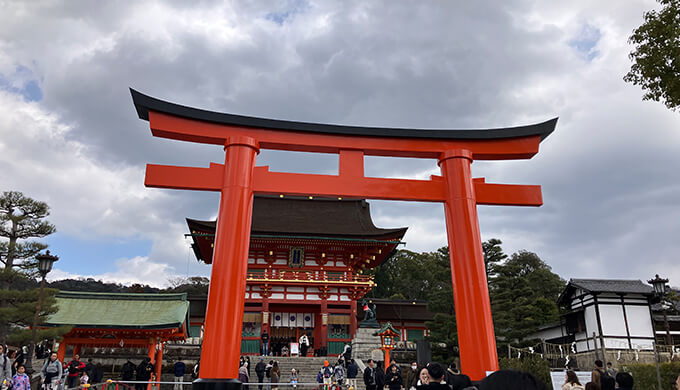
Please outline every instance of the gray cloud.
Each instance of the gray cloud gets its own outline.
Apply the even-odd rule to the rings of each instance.
[[[680,270],[673,264],[677,246],[679,184],[677,115],[657,104],[640,101],[641,91],[620,81],[628,66],[626,36],[641,20],[641,13],[655,2],[546,4],[520,0],[502,3],[466,3],[322,2],[284,1],[278,3],[150,2],[92,4],[87,2],[8,3],[0,21],[0,74],[12,78],[19,66],[29,69],[42,89],[43,99],[32,105],[32,117],[48,115],[50,120],[21,121],[34,127],[34,134],[8,141],[16,124],[1,114],[1,144],[17,153],[0,155],[4,184],[41,191],[18,166],[29,164],[48,175],[55,162],[62,161],[63,176],[79,178],[52,182],[56,192],[49,199],[64,232],[76,235],[88,226],[82,220],[101,218],[109,208],[116,211],[96,231],[103,236],[137,235],[153,241],[152,252],[138,254],[154,264],[169,263],[178,274],[186,264],[181,238],[183,217],[210,218],[216,214],[218,195],[143,188],[142,170],[145,163],[203,166],[223,160],[221,148],[152,138],[147,123],[137,119],[127,90],[129,86],[159,98],[206,109],[273,118],[358,125],[445,128],[484,128],[532,123],[559,116],[558,130],[541,145],[541,152],[533,160],[512,162],[474,162],[473,172],[490,182],[542,184],[545,204],[542,208],[479,207],[480,227],[484,238],[499,237],[509,252],[524,249],[535,251],[565,277],[609,277],[646,278],[658,272],[680,282]],[[409,250],[433,250],[446,243],[442,205],[372,202],[374,217],[381,227],[411,226],[406,238]],[[336,157],[264,151],[257,160],[275,170],[323,173],[337,172]],[[424,178],[439,171],[434,160],[366,158],[367,175]],[[88,173],[120,184],[130,196],[89,188]],[[65,128],[52,146],[71,151],[72,158],[41,147],[40,134],[51,134],[60,126]],[[79,215],[59,211],[72,203],[75,185],[96,198],[79,197]],[[19,99],[0,111],[26,109]],[[92,167],[79,177],[77,165],[85,163]],[[124,226],[133,217],[139,224],[131,231]]]

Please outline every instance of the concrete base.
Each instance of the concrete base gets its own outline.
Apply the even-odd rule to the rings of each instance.
[[[200,378],[192,382],[192,390],[241,390],[242,386],[242,382],[236,379],[208,379]]]

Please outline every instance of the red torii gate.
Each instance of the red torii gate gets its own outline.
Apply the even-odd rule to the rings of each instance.
[[[533,125],[485,130],[424,130],[345,126],[274,120],[207,111],[166,102],[131,90],[133,101],[140,119],[148,120],[154,136],[184,141],[221,145],[225,150],[225,164],[210,163],[209,168],[182,167],[147,164],[145,185],[149,187],[213,191],[221,191],[201,359],[200,379],[193,384],[196,389],[240,388],[237,378],[241,336],[241,323],[244,307],[253,194],[321,196],[436,202],[444,203],[462,368],[474,380],[482,379],[486,372],[499,369],[476,206],[480,204],[490,205],[537,206],[542,204],[541,186],[493,184],[471,177],[470,166],[473,160],[529,159],[538,152],[539,143],[554,130],[557,118]],[[260,149],[339,154],[339,175],[326,175],[270,172],[267,166],[255,167],[256,157]],[[364,159],[365,155],[438,159],[442,174],[426,180],[413,180],[364,177]]]

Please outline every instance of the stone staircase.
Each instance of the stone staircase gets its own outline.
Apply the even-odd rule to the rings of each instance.
[[[330,356],[326,357],[270,357],[265,358],[265,362],[272,360],[278,361],[281,372],[280,384],[289,383],[291,370],[295,368],[298,374],[298,383],[316,383],[317,374],[323,366],[324,361],[327,360],[332,364],[337,362],[337,357]],[[254,367],[259,361],[260,357],[251,357],[251,363],[253,366],[251,369],[251,382],[257,381],[257,377],[254,371]],[[357,385],[356,390],[365,390],[361,373],[360,371],[357,377]],[[284,390],[291,388],[282,386],[278,390]],[[347,389],[346,385],[342,388]]]

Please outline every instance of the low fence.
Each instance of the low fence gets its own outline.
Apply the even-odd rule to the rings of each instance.
[[[130,381],[108,380],[105,382],[94,384],[83,384],[73,387],[60,386],[53,388],[50,386],[43,385],[41,390],[143,390],[178,390],[191,389],[193,382],[179,381]],[[286,390],[309,389],[322,390],[353,390],[353,387],[346,383],[342,385],[335,383],[330,384],[310,383],[291,383],[287,382],[273,383],[269,382],[263,383],[249,382],[243,384],[243,390],[277,390],[281,389]]]

